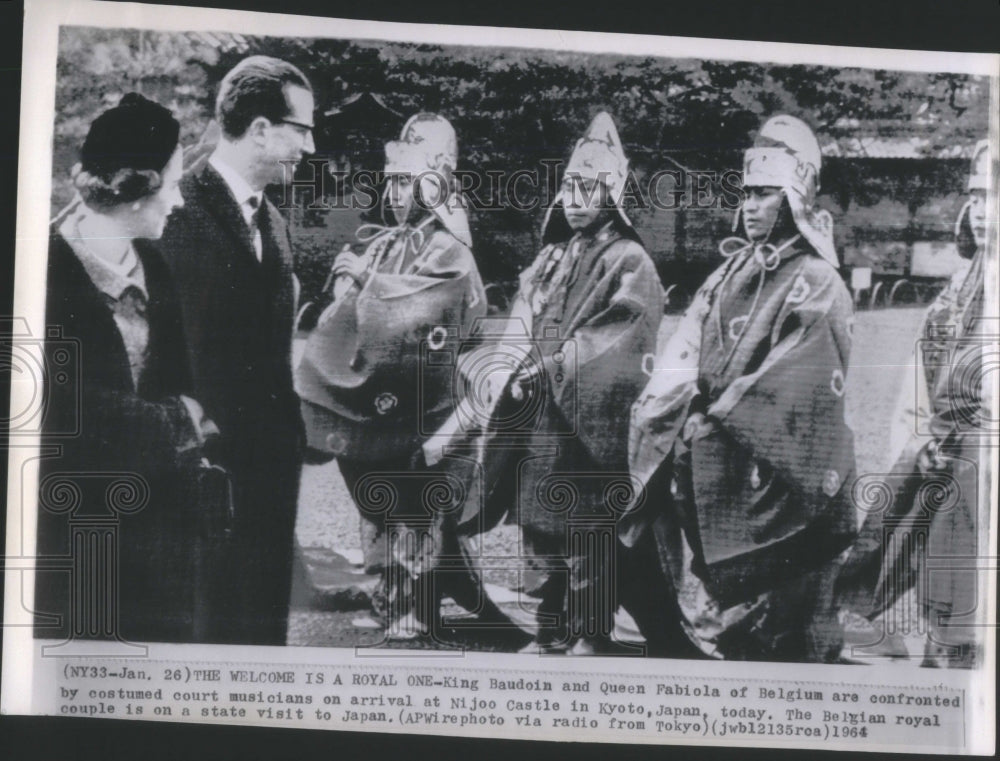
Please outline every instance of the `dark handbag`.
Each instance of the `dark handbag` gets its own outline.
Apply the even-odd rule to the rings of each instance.
[[[233,529],[235,513],[232,484],[229,472],[220,465],[211,463],[203,457],[196,468],[196,499],[201,528],[199,535],[210,542],[226,541],[231,535]]]
[[[220,642],[220,631],[224,631],[224,623],[230,595],[229,579],[232,567],[230,555],[231,538],[234,528],[235,510],[231,477],[227,470],[203,457],[195,466],[192,480],[194,509],[193,574],[192,642]]]

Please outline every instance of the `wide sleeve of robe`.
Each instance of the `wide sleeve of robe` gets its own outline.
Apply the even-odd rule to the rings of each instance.
[[[845,396],[851,340],[852,305],[847,291],[835,270],[818,258],[808,257],[788,290],[780,290],[770,296],[785,300],[771,331],[770,349],[756,369],[734,380],[707,410],[707,416],[752,453],[755,458],[766,462],[808,502],[819,508],[839,491],[846,477],[854,471],[853,435],[845,421]]]
[[[444,230],[434,230],[423,243],[413,262],[400,272],[372,272],[361,290],[353,289],[329,307],[310,336],[296,372],[296,389],[303,401],[311,443],[322,450],[330,432],[339,437],[335,454],[358,457],[399,455],[433,432],[453,408],[461,391],[454,377],[459,355],[477,318],[486,314],[487,301],[471,250]],[[322,411],[318,416],[310,405]]]
[[[605,250],[588,292],[587,302],[594,308],[582,310],[580,319],[571,323],[564,349],[565,360],[560,368],[555,367],[551,353],[543,353],[553,401],[566,421],[572,426],[593,461],[602,466],[625,468],[627,464],[628,410],[649,378],[645,369],[651,367],[662,313],[663,293],[655,267],[642,246],[631,240],[621,238]]]

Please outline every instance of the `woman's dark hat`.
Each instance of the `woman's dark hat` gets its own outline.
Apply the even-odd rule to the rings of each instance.
[[[122,169],[162,171],[177,148],[179,136],[179,124],[168,109],[136,93],[127,93],[120,101],[118,105],[104,112],[94,120],[82,147],[80,157],[82,169],[92,175],[107,177]]]

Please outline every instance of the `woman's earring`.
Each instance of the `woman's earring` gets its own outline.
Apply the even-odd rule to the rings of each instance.
[[[133,203],[131,207],[133,211],[138,211],[141,207],[141,203],[137,201]]]

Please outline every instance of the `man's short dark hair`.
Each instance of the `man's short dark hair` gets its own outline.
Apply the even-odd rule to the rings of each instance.
[[[286,61],[266,56],[252,56],[245,59],[228,72],[221,83],[216,103],[216,117],[225,135],[231,138],[241,138],[255,118],[262,116],[276,123],[291,114],[285,95],[285,87],[291,85],[312,91],[310,83],[299,69]]]

